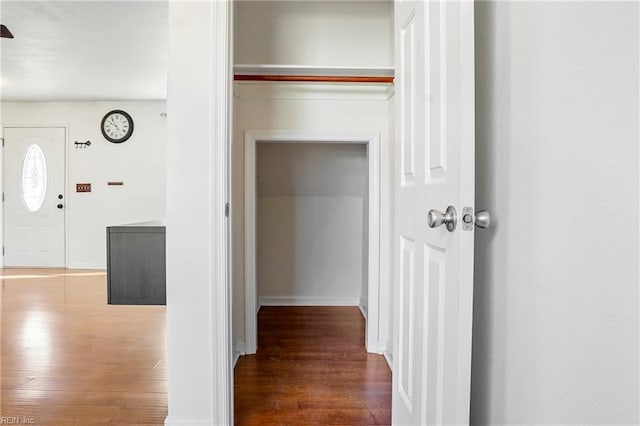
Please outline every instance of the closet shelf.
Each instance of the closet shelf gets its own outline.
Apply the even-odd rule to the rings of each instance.
[[[236,65],[234,68],[234,81],[243,81],[282,82],[306,82],[351,83],[371,83],[392,84],[394,81],[394,69],[391,67],[375,68],[361,67],[324,67],[302,66],[276,65]]]

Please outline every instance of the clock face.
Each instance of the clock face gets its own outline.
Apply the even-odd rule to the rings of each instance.
[[[120,110],[114,110],[106,114],[103,119],[101,125],[101,130],[104,137],[109,141],[115,143],[121,143],[130,138],[133,132],[133,120],[129,114]]]

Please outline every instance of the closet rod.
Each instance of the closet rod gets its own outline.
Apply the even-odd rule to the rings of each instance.
[[[390,76],[327,76],[305,75],[259,75],[237,74],[233,77],[235,81],[261,81],[284,82],[318,82],[341,83],[384,83],[389,84],[394,82],[394,77]]]

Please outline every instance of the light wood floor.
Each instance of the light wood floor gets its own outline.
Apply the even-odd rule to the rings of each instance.
[[[0,269],[1,339],[1,350],[0,416],[19,417],[22,424],[49,425],[131,424],[162,425],[167,414],[167,403],[165,306],[113,306],[106,303],[106,276],[104,272],[54,269],[47,270],[41,269]]]
[[[364,345],[364,321],[358,307],[262,307],[258,315],[259,345],[256,355],[241,357],[235,369],[235,420],[237,425],[338,425],[391,424],[391,373],[382,355],[367,354]]]

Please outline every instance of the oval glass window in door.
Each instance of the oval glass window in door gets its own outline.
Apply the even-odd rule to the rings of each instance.
[[[45,198],[47,186],[47,171],[45,155],[39,145],[33,144],[27,150],[24,158],[22,174],[22,199],[26,208],[30,212],[37,212],[41,208]]]

